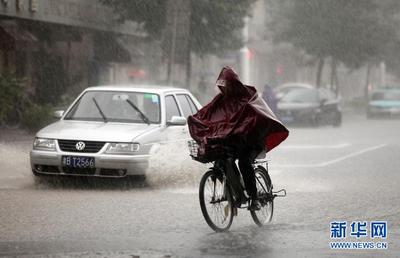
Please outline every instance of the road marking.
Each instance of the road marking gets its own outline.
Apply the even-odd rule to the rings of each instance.
[[[326,166],[342,161],[353,157],[358,156],[367,152],[374,151],[374,150],[382,148],[386,146],[388,144],[383,144],[379,145],[361,150],[344,156],[327,162],[325,162],[319,165],[323,167]]]
[[[317,164],[304,164],[284,165],[271,165],[271,168],[310,168],[325,167],[353,157],[361,155],[365,153],[373,151],[384,147],[388,145],[386,144],[383,144],[379,145],[363,149],[349,154],[332,160],[325,162]]]
[[[189,188],[185,187],[187,188],[171,188],[163,190],[169,193],[178,194],[198,194],[198,190],[199,191],[197,187],[193,187]]]
[[[288,145],[286,146],[284,145],[279,148],[283,149],[334,149],[343,148],[347,147],[351,145],[350,143],[339,143],[341,144],[331,145]]]

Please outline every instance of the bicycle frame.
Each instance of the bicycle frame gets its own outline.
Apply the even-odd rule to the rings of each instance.
[[[234,206],[237,208],[247,208],[242,206],[242,205],[249,202],[250,198],[245,195],[245,188],[243,184],[243,180],[238,168],[235,162],[236,159],[232,158],[228,158],[223,160],[218,160],[214,162],[214,166],[211,169],[214,171],[221,181],[223,186],[224,192],[223,200],[226,200],[227,191],[229,191],[233,198],[234,202]],[[256,164],[266,164],[263,168],[267,170],[267,161],[263,160],[264,161],[257,161],[252,164],[254,168]],[[256,176],[256,179],[262,187],[264,193],[268,195],[268,192],[258,178]],[[274,198],[272,196],[268,196],[268,199],[264,201],[267,201]],[[215,187],[214,189],[214,196],[215,194]]]

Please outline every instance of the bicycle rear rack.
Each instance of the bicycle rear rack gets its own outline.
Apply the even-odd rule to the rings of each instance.
[[[273,192],[272,192],[273,194],[274,199],[276,197],[286,197],[286,191],[285,189],[281,189],[281,190]]]

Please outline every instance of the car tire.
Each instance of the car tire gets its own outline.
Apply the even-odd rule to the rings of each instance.
[[[340,127],[342,123],[342,117],[341,112],[340,114],[339,112],[335,114],[334,118],[332,123],[333,127]]]
[[[318,127],[322,125],[322,118],[320,116],[316,115],[311,121],[311,125],[314,127]]]

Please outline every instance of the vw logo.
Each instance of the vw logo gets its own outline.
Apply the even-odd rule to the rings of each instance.
[[[81,151],[82,150],[85,148],[85,143],[81,141],[80,141],[78,142],[77,142],[75,146],[77,150]]]

